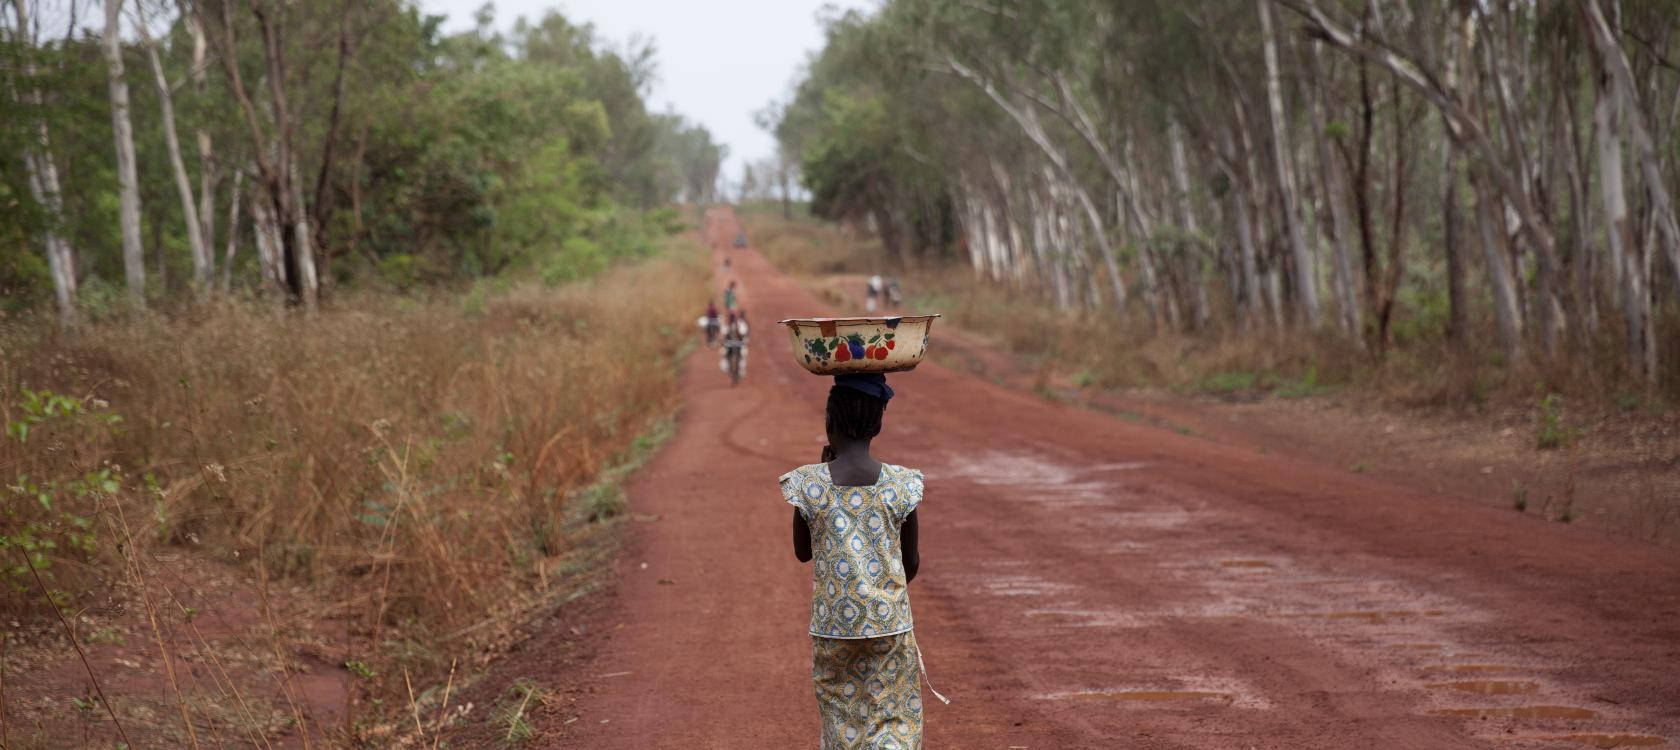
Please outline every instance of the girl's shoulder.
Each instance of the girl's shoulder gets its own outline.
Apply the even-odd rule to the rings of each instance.
[[[924,475],[921,470],[900,465],[883,462],[883,477],[899,481],[913,481],[919,483],[924,480]]]
[[[781,475],[777,480],[782,484],[800,484],[812,481],[828,481],[826,464],[819,463],[800,466]]]

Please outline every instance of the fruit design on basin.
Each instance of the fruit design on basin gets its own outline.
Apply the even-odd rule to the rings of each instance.
[[[819,338],[807,340],[808,355],[826,361],[831,355],[836,362],[846,362],[852,360],[885,360],[890,352],[896,347],[896,335],[892,333],[875,335],[866,340],[859,334],[853,333],[846,336],[823,339]]]

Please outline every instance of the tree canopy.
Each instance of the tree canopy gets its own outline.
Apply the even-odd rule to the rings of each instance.
[[[0,286],[5,306],[16,310],[49,300],[57,282],[66,319],[114,305],[124,281],[126,223],[118,221],[118,198],[128,194],[112,154],[114,119],[131,122],[139,219],[134,229],[144,256],[143,300],[242,287],[311,302],[322,287],[375,279],[400,286],[525,269],[555,280],[587,274],[615,257],[640,253],[676,219],[665,207],[677,200],[710,201],[723,153],[703,126],[647,108],[648,90],[658,74],[656,49],[644,39],[613,43],[557,12],[517,21],[507,35],[495,31],[489,4],[468,32],[445,34],[442,19],[401,0],[205,0],[179,4],[155,0],[6,0],[0,24],[0,75],[7,112],[0,129]],[[129,104],[117,115],[111,93],[117,81],[127,85]],[[106,38],[116,38],[120,69],[101,53]],[[118,13],[116,25],[98,26],[101,6]],[[54,280],[54,257],[68,264],[66,275]]]

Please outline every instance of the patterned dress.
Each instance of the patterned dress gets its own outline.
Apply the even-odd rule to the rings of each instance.
[[[781,476],[783,499],[798,509],[812,533],[813,585],[810,630],[813,640],[813,680],[822,720],[822,750],[920,750],[922,737],[921,666],[915,639],[899,537],[902,523],[923,497],[922,472],[884,463],[874,486],[835,486],[826,464],[812,464]]]

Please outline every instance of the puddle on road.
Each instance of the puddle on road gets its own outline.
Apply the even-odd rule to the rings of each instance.
[[[1522,681],[1473,680],[1430,684],[1426,686],[1432,689],[1448,689],[1457,691],[1488,695],[1509,695],[1529,693],[1537,690],[1539,686],[1536,682]]]
[[[1550,738],[1557,740],[1580,743],[1599,748],[1640,747],[1662,746],[1665,742],[1664,738],[1645,735],[1615,734],[1573,734]]]
[[[1554,719],[1590,719],[1598,717],[1598,713],[1588,709],[1566,706],[1521,706],[1517,707],[1493,707],[1441,709],[1431,712],[1436,715],[1478,718]]]

